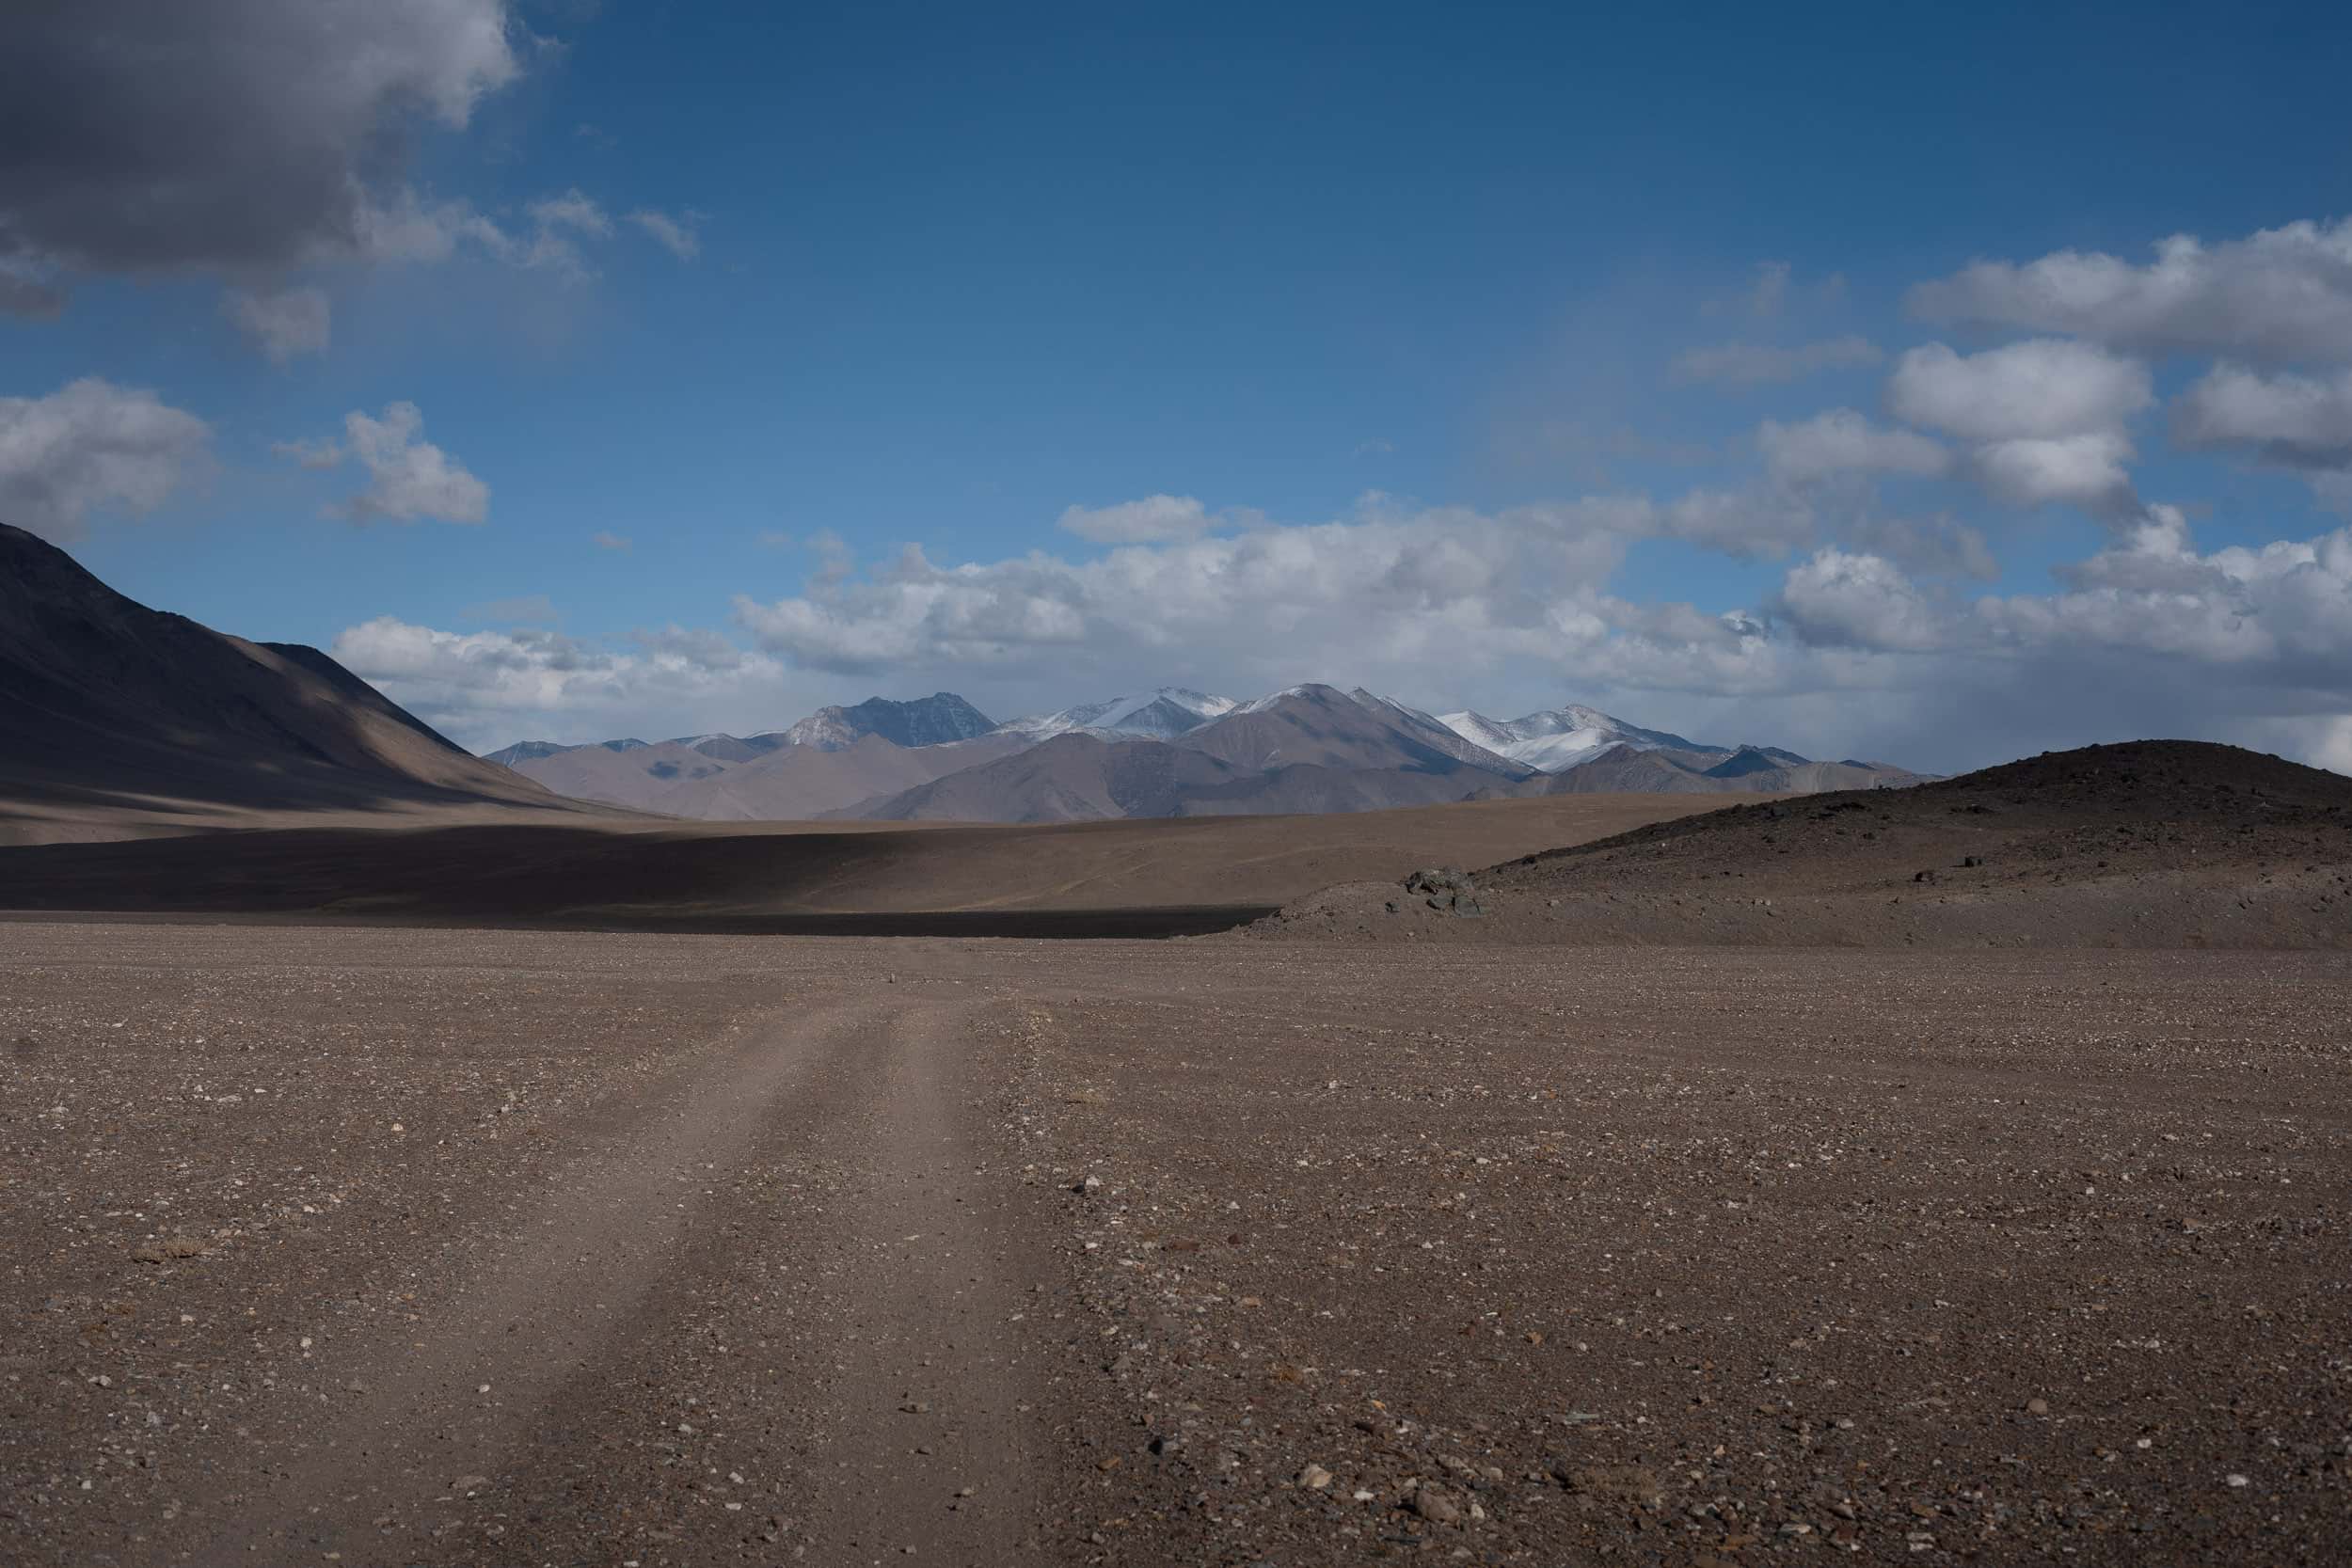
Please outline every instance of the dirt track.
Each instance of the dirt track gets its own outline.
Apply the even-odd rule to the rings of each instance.
[[[1059,944],[18,925],[0,927],[5,1354],[0,1355],[0,1559],[12,1562],[1319,1562],[1413,1554],[1441,1560],[1772,1561],[1850,1546],[1864,1560],[2336,1561],[2352,1544],[2352,1263],[2344,1194],[2352,1189],[2352,964],[2333,955],[1904,954],[1404,951],[1232,942]]]

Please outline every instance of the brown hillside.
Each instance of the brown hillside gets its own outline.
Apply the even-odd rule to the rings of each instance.
[[[1841,945],[1998,944],[2352,946],[2352,779],[2236,748],[2189,741],[2145,741],[2047,754],[1917,788],[1840,792],[1713,812],[1497,865],[1470,879],[1468,919],[1394,886],[1339,888],[1285,911],[1266,930],[1404,940]]]
[[[0,843],[172,830],[173,823],[218,820],[223,812],[387,812],[492,806],[571,809],[533,784],[457,748],[314,648],[247,641],[137,604],[108,588],[52,544],[0,524]]]

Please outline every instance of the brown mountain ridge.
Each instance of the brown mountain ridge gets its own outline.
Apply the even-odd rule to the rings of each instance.
[[[249,641],[135,603],[104,585],[57,547],[22,530],[0,524],[0,843],[167,830],[259,812],[359,812],[485,807],[570,813],[581,809],[510,770],[469,755],[313,647]]]

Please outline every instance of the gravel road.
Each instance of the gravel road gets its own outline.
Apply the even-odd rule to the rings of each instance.
[[[2340,955],[1406,949],[1214,939],[1164,943],[825,940],[0,923],[0,1560],[12,1563],[1186,1563],[1940,1560],[2334,1562],[2352,1551],[2352,963]]]

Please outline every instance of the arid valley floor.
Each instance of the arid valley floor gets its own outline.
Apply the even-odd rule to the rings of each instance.
[[[0,922],[0,1558],[11,1563],[666,1564],[1987,1561],[2339,1563],[2352,1551],[2351,961],[2341,952],[1868,951],[1349,943],[1228,936],[1163,942],[953,942],[57,922]]]

